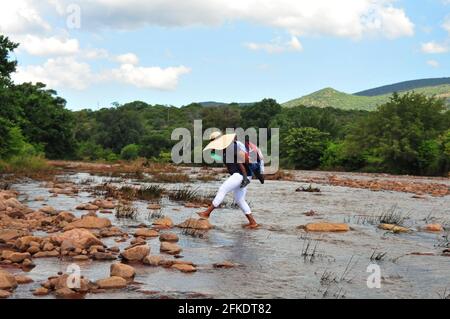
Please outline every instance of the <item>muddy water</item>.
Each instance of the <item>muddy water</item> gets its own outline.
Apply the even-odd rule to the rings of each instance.
[[[416,229],[428,221],[446,223],[450,220],[450,197],[414,199],[411,194],[320,185],[321,194],[294,192],[298,187],[309,185],[297,182],[269,181],[264,185],[254,182],[249,186],[248,199],[257,219],[264,226],[258,231],[245,231],[241,226],[246,220],[239,210],[228,208],[217,210],[210,220],[216,227],[202,238],[190,236],[175,228],[179,236],[184,258],[199,265],[197,273],[188,275],[167,269],[137,266],[136,283],[125,290],[95,295],[88,295],[87,298],[160,298],[164,297],[211,298],[438,298],[450,285],[450,257],[439,256],[443,249],[438,246],[443,235],[415,231],[409,234],[394,234],[386,232],[356,216],[378,215],[396,206],[397,211],[410,217],[406,221],[407,226]],[[95,199],[87,192],[80,192],[77,197],[64,196],[52,197],[40,182],[27,182],[13,186],[22,194],[20,199],[32,208],[39,209],[44,203],[60,210],[70,210],[80,217],[84,212],[74,210],[77,205]],[[35,279],[33,284],[19,287],[14,294],[15,298],[33,298],[31,291],[50,276],[60,271],[65,272],[70,263],[52,258],[34,260],[37,266],[27,275]],[[348,222],[352,228],[351,232],[335,234],[307,234],[297,226],[317,221]],[[113,224],[133,234],[133,226],[143,223],[151,225],[152,219],[145,202],[135,202],[140,212],[135,220],[117,220],[114,215],[104,215],[112,220]],[[179,223],[194,215],[199,210],[186,208],[181,204],[162,199],[162,213]],[[79,263],[83,275],[93,281],[109,276],[110,262],[88,262]],[[368,264],[376,263],[380,266],[382,279],[380,290],[367,288]],[[95,184],[107,180],[100,177],[78,173],[62,177],[79,183],[88,178]],[[200,189],[206,193],[217,190],[222,181],[206,183],[192,183],[191,187]],[[241,266],[231,269],[213,269],[212,264],[227,260]],[[159,254],[159,240],[153,239],[148,241],[154,254]],[[383,260],[376,262],[369,260],[374,252],[387,254]],[[435,256],[407,255],[413,252],[434,252]],[[36,202],[31,199],[41,195],[47,198],[46,202]],[[111,247],[117,245],[112,239],[105,239],[104,243]],[[166,188],[180,188],[182,184],[164,184]],[[307,217],[304,213],[313,209],[318,215]],[[310,242],[309,256],[301,256]],[[127,180],[130,185],[139,182]],[[119,246],[123,248],[130,243],[124,243]]]

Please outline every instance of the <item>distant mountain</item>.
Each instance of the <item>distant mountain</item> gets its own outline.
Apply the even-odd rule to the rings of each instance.
[[[332,88],[327,88],[302,97],[287,102],[281,105],[285,107],[294,107],[299,105],[321,107],[331,107],[348,110],[350,109],[361,110],[374,110],[377,106],[388,102],[393,92],[405,93],[414,90],[415,92],[424,94],[428,96],[434,96],[446,99],[448,107],[450,107],[450,78],[445,78],[441,79],[429,79],[404,82],[387,86],[381,88],[364,91],[357,94],[349,94],[338,91]],[[449,84],[443,84],[432,86],[419,87],[420,83],[424,84],[437,83],[445,83],[446,80]],[[380,95],[362,95],[362,93],[367,94],[372,94],[377,91],[380,92],[388,92]],[[414,87],[412,89],[400,90],[401,87],[406,88]]]
[[[231,105],[233,103],[227,103],[219,102],[210,101],[206,102],[202,102],[198,103],[200,105],[204,107],[222,107]],[[243,107],[248,106],[253,104],[255,103],[236,103],[240,106]]]
[[[388,94],[391,94],[395,92],[400,92],[413,90],[426,87],[441,86],[441,85],[450,84],[450,77],[445,78],[440,78],[424,79],[408,81],[398,83],[379,87],[359,92],[354,94],[360,96],[376,96]]]
[[[372,97],[358,96],[338,91],[332,88],[326,88],[321,90],[297,99],[292,100],[283,104],[284,107],[293,107],[301,105],[320,107],[324,108],[327,107],[332,107],[346,110],[351,109],[370,110],[376,108],[376,106],[383,103],[387,100],[386,97]]]

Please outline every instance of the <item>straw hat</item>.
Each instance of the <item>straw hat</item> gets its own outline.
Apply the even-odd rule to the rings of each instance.
[[[220,137],[221,135],[222,137],[222,133],[220,131],[216,131],[212,133],[211,134],[209,140],[212,141],[213,141]]]
[[[228,134],[224,135],[220,135],[209,143],[204,150],[204,151],[211,150],[223,150],[227,148],[228,146],[232,144],[236,137],[236,134]]]

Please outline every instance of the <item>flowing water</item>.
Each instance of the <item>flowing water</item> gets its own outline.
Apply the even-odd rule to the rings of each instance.
[[[268,181],[264,186],[254,181],[249,187],[247,198],[262,228],[251,232],[242,228],[245,218],[239,210],[232,208],[217,209],[210,221],[216,227],[202,237],[192,236],[175,227],[172,231],[179,235],[184,258],[198,265],[198,271],[193,274],[186,274],[160,267],[136,266],[136,283],[126,289],[96,295],[88,294],[86,298],[342,298],[439,298],[450,285],[450,257],[441,256],[444,233],[431,233],[416,231],[404,234],[395,234],[381,230],[362,216],[374,216],[393,209],[407,217],[406,225],[414,230],[430,221],[446,224],[450,219],[450,196],[438,197],[413,198],[411,193],[393,192],[320,185],[321,193],[294,192],[298,187],[310,185],[304,183],[285,181]],[[76,197],[61,195],[53,198],[41,182],[29,181],[12,186],[22,194],[19,199],[35,210],[44,204],[74,212],[78,217],[86,212],[75,211],[76,206],[96,198],[88,192],[81,191]],[[32,298],[32,291],[49,277],[66,270],[71,263],[54,258],[34,260],[36,267],[26,275],[34,279],[34,283],[20,286],[14,293],[13,298]],[[112,220],[113,224],[132,234],[135,226],[143,223],[151,225],[152,219],[146,202],[134,202],[139,211],[136,219],[116,219],[115,215],[101,215]],[[182,204],[164,198],[162,202],[162,214],[171,218],[176,225],[195,215],[198,209],[185,208]],[[297,226],[319,221],[349,223],[351,231],[344,233],[306,233]],[[111,262],[99,261],[78,262],[84,276],[92,281],[108,277]],[[381,288],[368,288],[367,279],[370,274],[366,267],[377,262],[381,271]],[[109,177],[92,176],[86,173],[72,173],[61,177],[79,183],[88,179],[92,185],[106,181]],[[189,185],[206,193],[217,191],[221,181],[207,183],[197,182]],[[228,260],[240,266],[230,269],[213,269],[212,264]],[[148,240],[153,254],[159,254],[159,239]],[[370,261],[373,252],[386,255],[379,261]],[[102,239],[107,246],[118,246],[114,238]],[[433,252],[435,256],[409,255],[414,252]],[[162,184],[166,188],[181,188],[183,184]],[[43,196],[47,199],[45,203],[33,201],[38,196]],[[139,181],[125,180],[121,184],[139,184]],[[317,213],[313,216],[303,214],[312,210]],[[123,243],[118,245],[122,249],[130,243]]]

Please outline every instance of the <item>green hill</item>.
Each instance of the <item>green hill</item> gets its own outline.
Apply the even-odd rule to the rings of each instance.
[[[371,89],[356,93],[353,95],[366,96],[377,96],[387,94],[391,94],[394,92],[400,92],[414,90],[421,88],[430,87],[441,86],[446,84],[450,84],[450,77],[444,78],[432,78],[415,80],[396,83],[395,84],[387,85]]]
[[[375,96],[364,96],[344,93],[331,88],[327,88],[303,97],[289,101],[283,104],[284,107],[293,107],[301,105],[320,107],[332,107],[347,110],[351,109],[360,110],[374,110],[377,106],[387,102],[392,94],[387,94]],[[435,96],[447,99],[447,104],[450,108],[450,84],[445,84],[436,86],[418,88],[414,89],[415,92],[424,94],[428,96]],[[398,92],[401,93],[410,92],[408,91]]]

